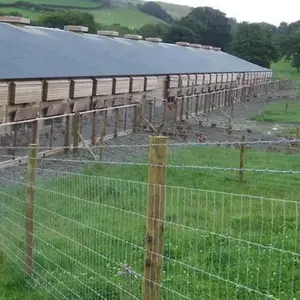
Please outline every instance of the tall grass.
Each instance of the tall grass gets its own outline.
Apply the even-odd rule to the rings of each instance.
[[[299,253],[300,246],[297,242],[298,214],[298,201],[300,193],[298,187],[299,175],[256,172],[245,172],[244,182],[240,183],[238,171],[182,168],[184,166],[239,167],[239,150],[231,149],[193,147],[170,152],[169,158],[168,181],[166,204],[164,261],[162,299],[185,299],[179,295],[194,299],[269,299],[266,295],[272,294],[276,299],[290,299],[299,297],[298,283],[300,279],[299,262],[292,253]],[[96,165],[77,175],[54,173],[58,178],[38,183],[35,212],[35,271],[47,279],[47,285],[34,274],[34,279],[60,299],[60,292],[68,299],[102,299],[125,299],[141,298],[145,230],[147,209],[147,166],[117,165]],[[22,183],[1,190],[1,233],[6,239],[4,250],[22,259],[24,248],[24,187]],[[245,168],[299,170],[300,158],[296,156],[248,150],[246,154]],[[125,261],[134,271],[137,276],[117,276]],[[4,272],[2,278],[7,282],[11,275]],[[40,289],[35,283],[30,290]],[[7,293],[8,289],[4,286],[1,293]],[[267,198],[286,199],[290,200],[268,200]],[[254,195],[258,197],[242,196],[237,194]],[[16,294],[22,294],[23,290],[15,290]]]

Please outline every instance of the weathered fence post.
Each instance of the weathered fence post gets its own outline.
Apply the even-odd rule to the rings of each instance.
[[[91,143],[92,145],[96,145],[97,141],[97,113],[95,110],[92,114],[92,128]]]
[[[165,202],[166,167],[167,161],[167,153],[168,137],[157,136],[155,137],[150,137],[149,164],[149,175],[148,180],[149,184],[148,201],[147,226],[147,231],[145,245],[144,277],[143,294],[143,300],[156,300],[160,299],[160,291],[162,271],[163,255],[164,212]]]
[[[78,133],[80,129],[80,117],[79,113],[76,113],[73,117],[72,131],[73,139],[73,151],[76,152],[79,144],[79,137]]]
[[[114,138],[116,138],[118,136],[119,128],[120,114],[118,106],[115,110],[115,117],[114,132]]]
[[[104,138],[106,134],[106,120],[104,119],[102,119],[101,124],[101,130],[100,143],[100,147],[99,160],[101,161],[103,160],[104,144]]]
[[[37,144],[38,146],[39,142],[39,119],[37,119],[39,118],[35,119],[33,123],[32,134],[32,144]]]
[[[245,136],[242,136],[241,141],[242,143],[240,145],[240,160],[239,177],[239,181],[242,182],[243,182],[244,166],[244,162],[245,146]]]
[[[72,122],[71,124],[72,118],[72,116],[71,115],[67,115],[65,119],[65,124],[66,128],[65,129],[65,140],[64,144],[65,148],[64,149],[64,153],[69,153],[71,144],[71,128]]]
[[[26,182],[26,217],[25,221],[26,241],[26,246],[24,264],[24,271],[26,275],[31,275],[33,268],[33,217],[34,211],[35,189],[36,176],[37,160],[37,151],[38,149],[36,144],[30,144],[30,147],[28,153],[27,175]]]

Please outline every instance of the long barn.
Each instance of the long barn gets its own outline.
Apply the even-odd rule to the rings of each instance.
[[[0,93],[1,115],[2,122],[16,121],[22,118],[20,112],[16,113],[20,108],[24,111],[24,118],[39,116],[46,116],[56,113],[73,112],[102,106],[99,102],[106,96],[130,94],[134,96],[140,93],[149,93],[163,99],[176,94],[181,89],[185,89],[186,93],[200,92],[207,86],[214,90],[223,89],[233,86],[255,82],[262,82],[270,79],[272,74],[269,70],[253,64],[223,52],[217,48],[186,43],[166,44],[155,38],[149,38],[145,40],[140,36],[130,35],[119,37],[117,32],[101,31],[96,34],[85,33],[89,28],[78,26],[66,26],[64,30],[30,26],[28,19],[16,17],[1,17],[0,30]],[[32,113],[28,113],[27,107],[33,108]],[[196,90],[192,91],[187,87],[192,87]],[[54,104],[57,109],[51,108]]]

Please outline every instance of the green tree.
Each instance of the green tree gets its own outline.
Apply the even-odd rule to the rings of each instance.
[[[221,47],[222,49],[226,49],[231,40],[231,24],[233,20],[229,20],[226,16],[226,14],[218,10],[208,7],[197,7],[191,11],[188,15],[182,18],[179,22],[180,25],[190,28],[196,35],[200,37],[199,43],[203,44]]]
[[[274,42],[266,32],[261,24],[244,22],[239,24],[235,31],[234,30],[232,41],[230,47],[231,52],[235,55],[263,67],[270,67],[271,61],[279,61],[279,52]]]
[[[97,25],[92,14],[86,12],[78,11],[61,10],[53,12],[44,14],[38,19],[37,23],[41,25],[41,26],[50,27],[54,27],[63,29],[65,25],[74,25],[85,26],[89,27],[89,32],[94,33],[97,31]]]
[[[147,24],[138,29],[138,33],[144,37],[153,37],[164,38],[167,33],[169,29],[169,26],[165,24]]]
[[[171,15],[167,13],[165,9],[164,9],[156,2],[150,1],[148,1],[141,5],[138,5],[138,7],[141,11],[145,13],[156,17],[168,23],[172,23],[173,21],[173,19]]]
[[[120,36],[124,36],[126,34],[136,34],[137,32],[137,30],[135,29],[129,28],[120,24],[116,23],[110,25],[104,24],[97,24],[97,27],[102,30],[109,30],[116,31],[118,32]]]
[[[292,66],[296,68],[299,73],[300,71],[300,30],[298,30],[292,35],[286,38],[283,44],[283,49],[286,59],[291,61],[292,62]]]
[[[163,38],[165,42],[170,43],[178,42],[178,41],[194,43],[199,43],[200,38],[194,31],[187,27],[179,25],[176,24],[171,26]]]

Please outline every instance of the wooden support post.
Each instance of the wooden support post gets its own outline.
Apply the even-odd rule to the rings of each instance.
[[[137,133],[137,116],[138,112],[137,110],[137,106],[138,105],[134,106],[134,110],[132,123],[133,133]]]
[[[73,140],[73,151],[76,152],[78,150],[79,140],[78,132],[80,132],[80,117],[79,113],[76,113],[73,118],[72,130]]]
[[[71,125],[72,125],[71,120],[72,122],[72,116],[68,115],[65,119],[65,138],[64,147],[65,145],[64,152],[65,154],[69,153],[71,144],[71,134],[72,130]]]
[[[184,108],[185,113],[186,111],[185,119],[188,120],[189,118],[189,104],[190,100],[189,102],[190,99],[188,95],[186,98],[186,108]]]
[[[13,128],[14,133],[13,140],[13,146],[11,154],[12,154],[12,159],[16,159],[15,158],[17,143],[17,138],[19,126],[19,124],[16,124],[12,126]]]
[[[36,144],[38,148],[39,142],[39,119],[37,119],[33,122],[32,135],[32,144]]]
[[[123,131],[126,132],[127,130],[127,122],[128,112],[128,108],[126,108],[128,107],[124,108],[124,120]]]
[[[96,145],[97,141],[97,112],[93,112],[92,115],[92,128],[91,143],[92,145]]]
[[[114,138],[116,138],[118,136],[119,128],[120,115],[119,108],[116,108],[115,111],[115,117],[114,132]]]
[[[164,110],[163,113],[163,122],[162,122],[164,126],[167,122],[168,120],[168,100],[166,99],[163,103]]]
[[[154,101],[150,101],[148,102],[149,110],[149,115],[148,119],[151,124],[153,121],[153,109]]]
[[[185,96],[183,96],[179,99],[181,99],[180,102],[181,100],[180,111],[180,121],[183,121],[184,109],[185,100]]]
[[[243,143],[240,146],[240,160],[239,177],[239,181],[242,182],[243,182],[244,166],[244,161],[245,147],[245,143],[244,145],[245,140],[245,136],[242,136],[241,142]]]
[[[165,195],[167,152],[168,137],[157,136],[155,137],[150,137],[149,164],[149,175],[148,179],[149,183],[148,204],[147,225],[147,229],[145,251],[144,273],[143,296],[143,300],[160,300],[160,293],[163,257],[163,244],[164,222]]]
[[[106,120],[104,119],[102,119],[101,124],[101,130],[100,143],[100,147],[99,160],[101,161],[103,160],[104,146],[104,140],[106,133]]]
[[[195,115],[197,116],[199,115],[200,107],[200,95],[198,94],[194,97],[196,97],[195,108]]]
[[[152,131],[156,132],[156,128],[142,115],[142,118],[148,126]]]
[[[30,144],[28,155],[27,173],[26,186],[26,217],[25,221],[26,239],[26,246],[24,262],[24,269],[25,275],[30,275],[33,270],[33,219],[34,211],[35,189],[36,176],[37,160],[37,149],[38,149],[36,144]]]
[[[54,119],[51,119],[51,123],[50,134],[49,144],[49,148],[52,149],[53,141],[54,124]]]

